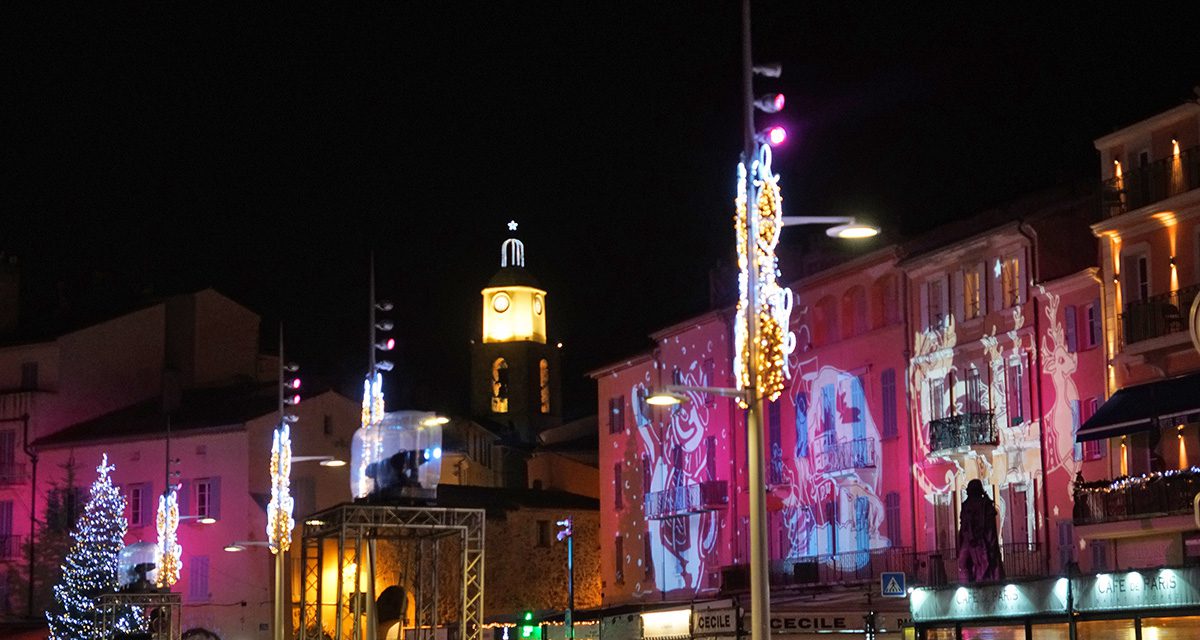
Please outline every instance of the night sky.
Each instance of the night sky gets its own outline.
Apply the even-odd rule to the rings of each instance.
[[[135,8],[100,3],[67,11],[6,7],[0,15],[2,46],[0,248],[21,255],[29,323],[67,299],[75,310],[212,286],[262,314],[268,327],[286,321],[291,352],[305,369],[352,393],[365,366],[367,255],[376,251],[380,294],[397,302],[397,369],[388,376],[389,408],[462,409],[466,403],[468,343],[479,331],[479,290],[495,271],[508,219],[518,220],[529,267],[547,288],[552,339],[563,341],[568,416],[595,411],[594,386],[583,373],[649,346],[646,334],[708,308],[708,269],[732,257],[733,168],[741,146],[738,5],[734,2],[425,2],[237,5],[167,2]],[[1023,5],[919,11],[920,4],[755,2],[756,58],[783,62],[784,76],[758,85],[788,95],[786,112],[761,119],[786,123],[793,137],[775,156],[789,215],[861,215],[902,237],[1046,186],[1097,175],[1093,138],[1181,103],[1200,82],[1196,21],[1144,11],[1042,13]]]

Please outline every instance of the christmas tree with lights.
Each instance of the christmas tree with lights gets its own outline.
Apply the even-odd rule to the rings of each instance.
[[[127,525],[124,515],[125,501],[108,476],[114,467],[109,465],[105,454],[101,465],[97,469],[100,475],[91,487],[90,498],[71,535],[73,544],[62,565],[62,579],[54,588],[55,609],[46,613],[52,640],[99,640],[103,639],[99,606],[99,595],[115,591],[118,584],[118,555],[122,547]],[[128,606],[117,618],[116,625],[119,630],[127,633],[138,629],[142,624],[141,612]]]

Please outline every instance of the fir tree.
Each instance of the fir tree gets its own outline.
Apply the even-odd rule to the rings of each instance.
[[[98,596],[116,590],[118,554],[122,548],[127,525],[124,515],[125,501],[108,476],[113,467],[108,464],[106,454],[98,470],[99,476],[91,488],[90,498],[71,535],[74,542],[62,565],[62,578],[54,588],[55,611],[46,613],[52,640],[102,640]],[[132,607],[120,613],[117,623],[118,630],[128,632],[137,629],[142,625],[140,612]]]

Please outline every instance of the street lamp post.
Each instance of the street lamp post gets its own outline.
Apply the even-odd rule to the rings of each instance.
[[[555,523],[561,528],[557,535],[558,541],[567,540],[568,588],[568,603],[564,619],[566,640],[574,640],[573,614],[574,602],[574,574],[573,551],[573,516],[569,516]]]

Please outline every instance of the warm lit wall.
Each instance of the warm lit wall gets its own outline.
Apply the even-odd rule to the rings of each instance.
[[[564,455],[551,452],[535,452],[528,461],[528,476],[531,488],[537,484],[541,489],[562,491],[598,499],[599,476],[597,468],[572,459]]]

